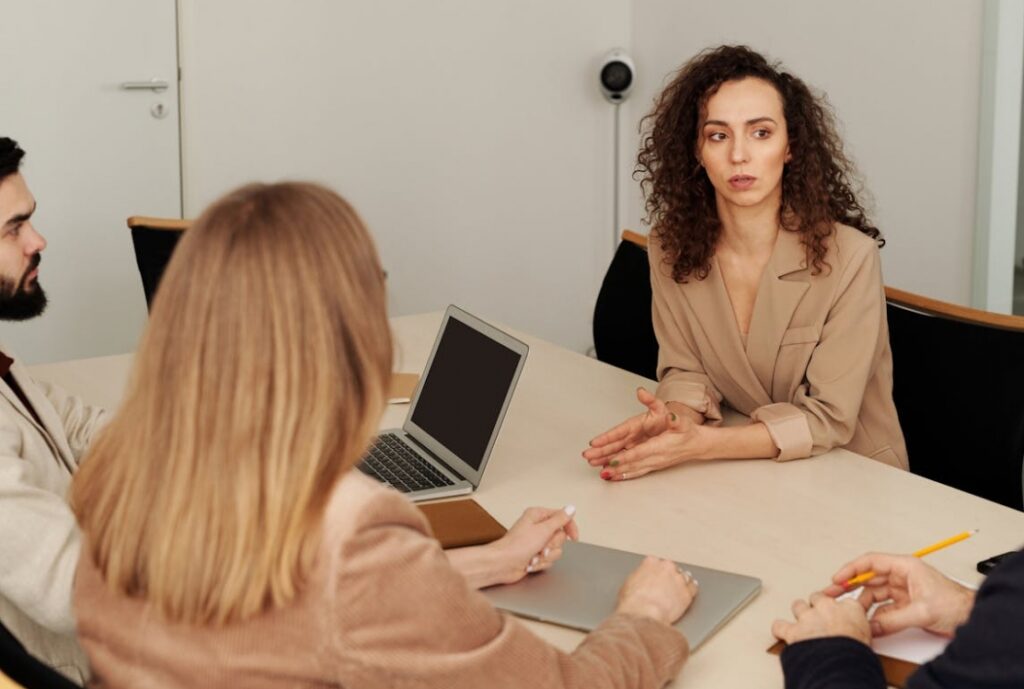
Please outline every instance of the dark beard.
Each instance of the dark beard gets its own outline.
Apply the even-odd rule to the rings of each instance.
[[[37,278],[34,284],[30,287],[26,285],[26,279],[28,274],[40,264],[40,254],[35,254],[25,273],[16,285],[8,278],[0,276],[0,320],[15,321],[21,321],[33,318],[43,313],[47,305],[47,298]]]

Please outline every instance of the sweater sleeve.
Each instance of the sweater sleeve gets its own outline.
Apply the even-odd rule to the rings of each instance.
[[[472,589],[449,564],[437,542],[426,536],[426,522],[403,497],[389,491],[370,502],[359,527],[341,550],[335,581],[336,649],[356,686],[447,687],[454,689],[481,687],[547,689],[584,687],[659,688],[678,673],[689,650],[684,636],[675,629],[645,618],[613,614],[571,653],[562,652],[536,636],[511,617],[498,612],[480,593]]]

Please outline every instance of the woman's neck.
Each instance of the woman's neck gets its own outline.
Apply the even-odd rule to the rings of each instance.
[[[763,204],[753,207],[742,207],[718,202],[718,213],[722,226],[722,230],[719,240],[719,248],[723,248],[737,256],[767,256],[772,252],[780,228],[779,219],[779,208],[773,204]]]

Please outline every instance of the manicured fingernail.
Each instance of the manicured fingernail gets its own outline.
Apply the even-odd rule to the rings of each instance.
[[[684,574],[690,579],[694,579],[693,578],[692,572],[691,572],[688,570],[684,570]]]
[[[571,504],[564,507],[564,509],[565,513],[570,516],[574,515],[576,511],[576,506]]]
[[[610,480],[612,477],[612,472],[606,469],[601,471],[600,476],[602,479],[606,480]]]
[[[620,463],[618,459],[614,459],[609,462],[609,465],[613,467],[617,467]]]
[[[539,556],[534,556],[531,560],[529,564],[532,567],[538,564],[539,560]]]
[[[527,574],[532,573],[533,571],[533,567],[532,565],[528,565],[525,570]]]
[[[547,547],[546,546],[542,552],[542,556],[545,558],[549,557],[550,552],[550,548]]]
[[[677,419],[677,417],[675,413],[671,413],[670,416],[671,419],[674,423]]]

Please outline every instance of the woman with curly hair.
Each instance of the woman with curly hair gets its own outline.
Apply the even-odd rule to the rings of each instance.
[[[700,53],[681,68],[644,121],[644,137],[637,163],[652,232],[649,246],[655,330],[659,344],[657,395],[640,388],[638,398],[648,409],[593,439],[583,455],[605,480],[626,480],[692,460],[738,458],[797,459],[842,447],[895,467],[908,468],[906,449],[892,397],[892,364],[878,249],[885,243],[855,194],[853,166],[845,155],[827,104],[798,79],[745,46],[724,46]],[[720,427],[722,401],[751,418],[747,426]]]

